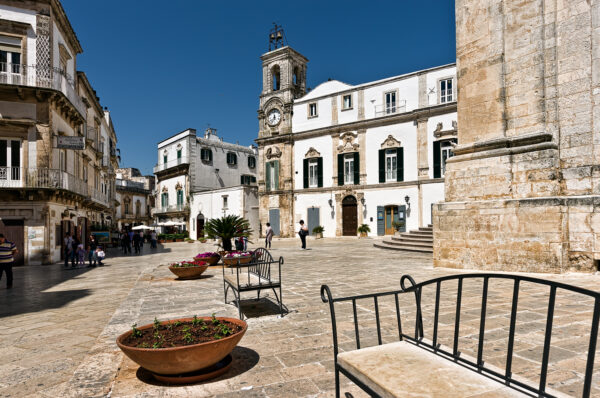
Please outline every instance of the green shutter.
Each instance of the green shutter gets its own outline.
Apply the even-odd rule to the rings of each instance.
[[[340,186],[344,185],[344,155],[342,154],[338,154],[338,185]]]
[[[381,149],[383,150],[379,150],[379,182],[381,183],[385,183],[386,179],[385,174],[386,170],[385,169],[385,149]]]
[[[322,157],[318,157],[320,158],[317,158],[317,164],[318,182],[318,187],[323,187],[323,161]]]
[[[274,189],[277,190],[279,189],[279,161],[277,160],[273,162],[273,164],[275,185]]]
[[[385,210],[383,206],[377,206],[377,236],[381,236],[385,235],[384,214]]]
[[[360,183],[360,171],[359,154],[360,153],[356,152],[354,154],[354,184],[359,185]]]
[[[303,186],[305,189],[309,187],[309,159],[304,159],[303,162]]]
[[[397,181],[404,181],[404,165],[403,152],[403,148],[401,147],[402,148],[397,148]]]
[[[268,162],[265,164],[266,168],[266,191],[270,191],[271,189],[270,183],[271,181],[271,172],[272,172],[271,168],[271,164],[272,163]]]
[[[436,178],[441,178],[441,146],[440,141],[434,141],[433,144],[433,158],[434,172],[433,177]]]

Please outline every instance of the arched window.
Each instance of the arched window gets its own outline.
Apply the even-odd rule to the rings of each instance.
[[[248,167],[253,169],[254,168],[256,167],[256,158],[253,156],[249,156],[248,159]]]
[[[272,69],[272,87],[273,91],[278,91],[280,88],[280,69],[278,65],[275,65]]]
[[[300,85],[301,81],[300,67],[294,67],[293,72],[293,84],[296,85]]]
[[[141,214],[141,203],[138,199],[136,202],[136,216],[138,216],[138,218]]]

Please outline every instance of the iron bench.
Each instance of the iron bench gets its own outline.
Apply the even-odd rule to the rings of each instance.
[[[558,309],[570,328],[574,322],[569,311],[585,303],[583,312],[575,314],[587,333],[580,335],[583,350],[579,378],[580,396],[590,398],[600,315],[600,293],[562,283],[525,276],[505,274],[479,273],[445,276],[417,284],[408,274],[400,278],[400,290],[335,298],[327,285],[321,285],[321,300],[329,304],[332,326],[336,397],[340,397],[340,373],[373,397],[452,396],[460,397],[523,396],[553,397],[566,395],[549,388],[547,382],[557,290],[562,298],[571,299],[573,303]],[[540,317],[539,331],[543,330],[543,348],[540,361],[530,362],[539,367],[539,382],[530,381],[514,367],[515,336],[520,292],[525,306],[531,306],[531,288],[539,298],[542,293],[548,304],[535,309],[545,314]],[[499,367],[484,362],[484,344],[487,334],[493,340],[507,342],[499,351],[506,352],[506,360]],[[373,338],[372,347],[362,348],[356,302],[361,310],[361,320],[375,324],[370,334],[363,331],[363,339]],[[462,324],[470,336],[461,336],[461,312],[478,326]],[[451,290],[452,300],[440,299],[447,285],[457,286]],[[353,319],[353,323],[336,321],[336,307],[339,313]],[[524,325],[533,321],[526,315],[520,314],[519,319],[520,333]],[[409,310],[401,313],[399,299],[410,301]],[[411,332],[403,331],[403,322],[411,314]],[[485,359],[498,365],[498,356],[493,360],[487,345]],[[382,331],[390,334],[392,341],[383,344]],[[509,332],[497,327],[497,322],[505,320]],[[486,318],[495,328],[493,333],[486,329]],[[469,284],[467,292],[473,295],[463,298],[464,284]],[[562,329],[563,339],[576,338]],[[340,353],[340,337],[348,350]],[[508,297],[496,297],[499,291],[504,292]],[[385,328],[381,327],[383,321],[391,323]],[[462,348],[465,352],[459,351],[459,336]],[[381,314],[382,306],[389,314]],[[490,289],[492,299],[487,298]],[[518,334],[519,345],[522,336]],[[427,322],[424,329],[424,317]],[[571,372],[575,369],[563,369]]]
[[[237,264],[229,266],[223,266],[224,300],[227,304],[227,294],[230,288],[234,294],[239,313],[239,318],[243,319],[240,300],[240,296],[242,292],[253,291],[257,291],[257,300],[260,300],[260,290],[272,290],[278,303],[281,316],[284,314],[284,307],[282,302],[281,281],[281,266],[284,261],[282,256],[278,260],[274,260],[271,254],[266,249],[260,248],[254,252],[252,262],[245,264],[240,264],[239,259]],[[271,266],[277,263],[277,267]],[[276,289],[280,290],[278,295]],[[226,268],[230,271],[226,273]]]

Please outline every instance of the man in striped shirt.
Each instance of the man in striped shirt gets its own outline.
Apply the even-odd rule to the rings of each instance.
[[[4,272],[6,273],[7,281],[7,287],[8,289],[12,288],[13,281],[13,277],[12,268],[14,260],[14,256],[18,251],[15,244],[11,242],[7,241],[4,235],[0,233],[0,281]]]

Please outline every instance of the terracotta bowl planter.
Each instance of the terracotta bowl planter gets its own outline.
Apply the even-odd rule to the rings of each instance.
[[[230,354],[246,332],[248,324],[244,321],[234,318],[218,317],[218,319],[242,326],[242,331],[219,340],[186,346],[156,349],[131,347],[121,344],[133,331],[127,331],[119,336],[116,341],[118,346],[130,359],[151,372],[166,375],[177,375],[197,371],[212,366]],[[161,325],[177,321],[192,321],[193,318],[182,318],[161,322]],[[153,328],[153,323],[136,328],[140,330]],[[210,322],[211,317],[198,317]]]
[[[228,258],[224,257],[222,258],[223,262],[224,265],[228,266],[237,265],[239,259],[239,264],[247,264],[251,262],[253,257],[251,256],[246,256],[244,257],[238,257]]]
[[[219,261],[220,260],[220,256],[217,255],[217,256],[201,258],[201,260],[206,262],[208,265],[212,266],[216,265]]]
[[[195,279],[199,278],[202,274],[208,268],[208,264],[200,266],[192,267],[177,267],[169,266],[169,270],[174,274],[180,278],[178,279]]]

